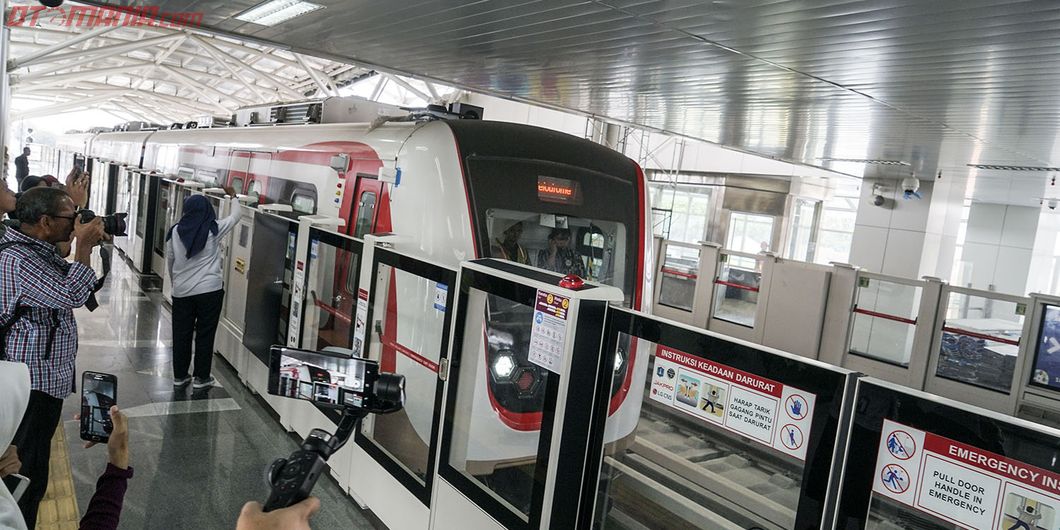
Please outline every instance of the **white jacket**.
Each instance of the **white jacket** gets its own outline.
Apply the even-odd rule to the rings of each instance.
[[[0,401],[0,453],[7,449],[14,437],[28,405],[30,394],[30,376],[28,367],[24,364],[0,361],[0,389],[3,389],[4,397]],[[16,502],[6,486],[0,483],[0,529],[26,530],[26,524]]]

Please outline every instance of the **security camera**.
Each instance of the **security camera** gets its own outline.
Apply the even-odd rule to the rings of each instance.
[[[44,6],[49,8],[53,8],[61,6],[65,0],[39,0],[39,3]]]
[[[883,206],[885,202],[885,198],[881,195],[875,195],[873,199],[873,204],[878,207]]]
[[[901,183],[904,198],[909,199],[913,198],[920,199],[921,195],[918,193],[919,185],[919,180],[916,178],[911,176],[903,179]]]

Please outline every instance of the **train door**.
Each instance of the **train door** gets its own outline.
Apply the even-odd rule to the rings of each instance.
[[[234,229],[222,262],[225,268],[224,277],[226,292],[224,311],[224,316],[235,328],[241,331],[245,329],[245,318],[248,283],[247,273],[251,257],[251,242],[253,237],[254,217],[253,210],[243,208],[241,218]],[[228,184],[234,188],[237,193],[245,193],[260,200],[268,180],[269,168],[272,158],[272,153],[264,152],[234,151],[230,160]]]
[[[159,188],[153,210],[155,217],[151,257],[152,268],[159,276],[164,276],[165,260],[165,241],[169,228],[168,222],[171,208],[174,201],[175,185],[172,180],[160,178],[158,182]]]

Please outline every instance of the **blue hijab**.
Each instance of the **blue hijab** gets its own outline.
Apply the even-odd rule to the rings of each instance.
[[[208,199],[202,195],[193,195],[184,200],[183,213],[180,220],[170,231],[167,240],[171,238],[175,230],[187,250],[186,258],[190,259],[205,247],[209,234],[218,234],[218,225],[216,221],[216,214]]]

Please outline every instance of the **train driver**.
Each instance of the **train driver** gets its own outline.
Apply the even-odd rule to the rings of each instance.
[[[524,264],[530,265],[529,255],[519,242],[523,232],[523,225],[521,221],[516,221],[504,231],[501,238],[496,238],[492,246],[492,255],[509,261],[513,261]]]

